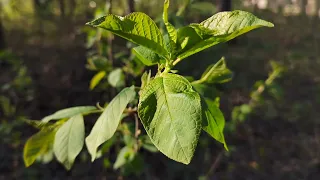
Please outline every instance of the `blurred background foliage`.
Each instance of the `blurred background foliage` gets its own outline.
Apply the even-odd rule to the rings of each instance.
[[[37,160],[40,161],[27,169],[23,166],[22,153],[24,142],[37,130],[23,121],[27,119],[39,119],[60,109],[68,107],[108,102],[122,87],[134,84],[139,85],[142,72],[150,69],[154,74],[155,68],[146,68],[131,53],[130,49],[133,45],[106,32],[84,26],[87,21],[111,12],[120,15],[124,15],[134,11],[144,12],[154,18],[160,28],[165,28],[161,23],[162,1],[154,0],[0,0],[0,172],[0,179],[238,179],[318,179],[320,175],[320,130],[319,111],[320,103],[319,8],[320,2],[316,0],[181,0],[171,1],[170,20],[177,28],[189,23],[201,21],[221,10],[237,9],[249,11],[275,24],[275,29],[260,29],[227,43],[209,49],[204,52],[190,57],[177,66],[181,74],[200,77],[205,68],[225,56],[228,67],[233,71],[233,81],[215,87],[221,96],[221,106],[227,121],[225,131],[230,152],[225,152],[222,146],[203,133],[195,156],[189,167],[170,160],[156,151],[145,136],[139,136],[144,146],[138,154],[122,147],[131,146],[134,139],[134,122],[126,119],[113,139],[104,144],[100,152],[100,158],[91,164],[87,151],[83,151],[77,159],[72,170],[68,172],[53,159],[52,153]],[[95,118],[86,120],[86,125],[92,127]]]

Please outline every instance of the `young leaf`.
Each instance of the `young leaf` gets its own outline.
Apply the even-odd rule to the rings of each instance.
[[[150,82],[151,78],[151,72],[150,70],[147,74],[147,71],[145,72],[144,73],[141,77],[141,89],[142,89]]]
[[[210,65],[202,75],[201,79],[197,81],[193,82],[193,84],[198,83],[224,83],[230,81],[232,78],[232,72],[227,68],[224,57],[222,57],[216,64]]]
[[[141,90],[139,106],[138,107],[138,113],[144,127],[151,140],[160,151],[171,159],[185,164],[189,164],[195,151],[201,129],[201,106],[199,94],[193,90],[191,84],[184,77],[174,74],[164,74],[156,78],[147,84],[145,88]]]
[[[204,111],[203,118],[203,129],[215,139],[220,142],[224,144],[225,149],[228,150],[227,145],[225,141],[223,131],[225,123],[225,121],[224,117],[222,113],[219,109],[215,102],[208,99],[202,99],[203,113]]]
[[[44,128],[40,131],[29,138],[26,143],[24,147],[23,156],[26,167],[28,167],[33,164],[36,159],[42,155],[46,154],[50,149],[53,143],[55,134],[56,133],[56,129],[51,127],[47,127],[45,128]]]
[[[110,73],[108,77],[108,81],[111,86],[114,87],[122,87],[126,84],[125,83],[124,79],[125,77],[121,68],[117,68],[115,69],[111,72]]]
[[[160,57],[156,53],[151,50],[147,48],[142,46],[139,46],[132,49],[132,53],[137,56],[138,59],[144,64],[148,66],[151,66],[156,64],[160,62]]]
[[[89,113],[97,109],[96,108],[95,106],[79,106],[77,107],[73,107],[60,110],[51,115],[47,116],[42,119],[43,122],[49,122],[51,120],[61,119],[65,118],[69,118],[76,115],[80,114],[84,114]]]
[[[185,27],[178,30],[178,34],[177,43],[182,47],[178,54],[177,58],[182,59],[219,43],[225,42],[230,40],[240,35],[250,31],[257,28],[264,27],[271,27],[275,26],[271,23],[258,18],[252,14],[244,11],[236,10],[237,11],[225,12],[221,12],[216,14],[204,21],[199,24],[193,24],[190,26]],[[186,42],[187,39],[192,39],[191,41],[189,40]],[[190,28],[194,28],[193,32]],[[203,32],[199,34],[201,32],[201,28]]]
[[[80,152],[83,147],[84,141],[84,137],[85,133],[84,126],[83,117],[80,113],[78,115],[71,117],[67,122],[62,125],[56,133],[54,142],[53,147],[54,153],[58,161],[64,165],[67,170],[70,170],[72,166],[75,159]]]
[[[135,92],[134,87],[133,85],[132,87],[123,89],[108,105],[107,107],[98,119],[92,129],[90,135],[86,138],[86,142],[87,148],[92,157],[92,161],[94,161],[96,157],[96,152],[98,147],[113,136],[120,122],[121,116],[127,105],[135,96]]]
[[[105,71],[101,71],[99,72],[91,79],[90,84],[90,90],[94,89],[100,82],[104,77],[105,77],[106,73]]]
[[[168,32],[169,38],[170,39],[169,42],[171,47],[170,48],[171,50],[175,50],[176,43],[177,39],[177,32],[174,26],[170,23],[169,24],[168,17],[168,10],[170,2],[170,0],[165,0],[164,3],[163,16],[163,20],[165,25]],[[173,52],[172,52],[170,53],[175,53]]]
[[[162,56],[167,57],[168,53],[163,46],[163,38],[159,29],[156,25],[154,21],[147,15],[143,13],[139,12],[135,12],[123,17],[110,14],[99,18],[86,24],[89,25],[102,28],[112,32],[117,35],[122,37],[132,42],[145,47],[157,53]]]

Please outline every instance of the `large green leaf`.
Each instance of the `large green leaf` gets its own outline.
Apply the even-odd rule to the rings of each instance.
[[[132,51],[142,63],[148,66],[151,66],[160,63],[160,59],[159,55],[154,52],[151,50],[142,46],[140,46],[133,48]]]
[[[204,21],[199,24],[193,24],[189,26],[179,29],[178,32],[177,44],[180,44],[180,50],[178,54],[177,58],[182,59],[219,43],[225,42],[230,40],[240,35],[260,27],[271,27],[275,26],[271,23],[258,18],[252,14],[244,11],[236,10],[237,11],[225,12],[221,12],[216,14]]]
[[[133,87],[123,89],[108,105],[107,107],[101,115],[96,122],[89,135],[86,139],[86,142],[87,148],[92,157],[92,161],[94,161],[96,157],[97,148],[103,143],[112,137],[116,131],[121,119],[121,116],[127,105],[135,96],[136,92],[135,94],[134,86],[131,86]]]
[[[43,122],[49,122],[51,120],[61,119],[65,118],[69,118],[76,115],[81,114],[86,114],[91,112],[97,109],[96,108],[95,106],[79,106],[77,107],[73,107],[60,110],[51,115],[47,116],[42,119]]]
[[[70,170],[72,166],[75,159],[80,152],[83,147],[84,141],[84,137],[85,133],[84,126],[83,117],[80,113],[78,115],[71,117],[67,122],[62,125],[56,133],[54,142],[53,147],[54,153],[58,161],[62,163],[65,167],[66,169]]]
[[[135,12],[123,17],[110,14],[99,18],[91,22],[87,23],[89,25],[102,28],[112,32],[117,35],[122,37],[132,42],[150,49],[154,51],[160,55],[167,57],[168,53],[163,46],[163,38],[161,33],[159,29],[156,25],[154,21],[147,15],[143,13],[139,12]]]
[[[201,103],[199,94],[193,90],[191,84],[184,77],[174,74],[164,74],[157,77],[146,85],[141,91],[138,109],[138,113],[144,127],[151,140],[160,151],[170,158],[179,162],[186,164],[190,163],[197,145],[198,140],[201,129]]]
[[[210,65],[202,75],[200,80],[193,82],[194,83],[223,83],[227,82],[231,80],[233,75],[231,71],[227,68],[224,57],[222,57],[216,64]]]
[[[23,156],[26,167],[28,167],[33,164],[36,159],[41,156],[45,154],[51,149],[54,139],[55,134],[56,132],[56,128],[52,127],[45,127],[40,131],[29,138],[26,143],[24,147]]]
[[[203,129],[215,139],[220,142],[224,144],[225,149],[228,150],[225,140],[224,136],[223,131],[225,124],[225,120],[223,115],[219,108],[216,104],[216,102],[208,99],[202,99],[203,115]]]

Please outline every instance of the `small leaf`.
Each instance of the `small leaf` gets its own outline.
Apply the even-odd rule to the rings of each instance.
[[[133,149],[126,146],[122,148],[118,154],[116,161],[114,164],[113,169],[118,169],[134,159],[135,154]]]
[[[111,72],[110,73],[108,77],[108,81],[111,86],[114,87],[123,87],[125,84],[124,78],[126,77],[124,75],[122,69],[118,68],[115,69]]]
[[[141,90],[139,106],[138,107],[138,114],[147,133],[154,145],[165,155],[174,160],[185,164],[189,164],[195,151],[201,129],[201,106],[199,94],[193,90],[191,84],[184,77],[174,74],[164,74],[157,77],[148,84],[147,84],[145,88]]]
[[[203,117],[203,129],[215,139],[220,142],[224,144],[225,149],[228,150],[227,144],[226,144],[224,136],[223,131],[225,124],[225,120],[223,115],[219,108],[214,101],[212,101],[208,99],[204,99],[202,100],[203,112],[204,112]]]
[[[102,28],[112,32],[117,35],[126,39],[132,42],[150,49],[151,50],[162,56],[167,57],[168,53],[163,46],[163,38],[161,33],[159,29],[156,25],[154,21],[147,15],[143,13],[139,12],[135,12],[123,17],[110,14],[99,18],[86,24],[89,25]]]
[[[177,36],[177,32],[174,26],[170,23],[169,24],[168,17],[168,10],[170,2],[170,0],[165,0],[164,3],[163,16],[163,20],[167,30],[169,37],[170,40],[169,41],[171,48],[170,46],[171,51],[174,50],[175,50],[176,46]],[[168,52],[173,53],[175,52],[171,52],[170,51]],[[169,50],[169,48],[166,49]]]
[[[147,71],[145,72],[144,73],[141,77],[141,89],[143,89],[151,80],[151,72],[150,70],[147,74]]]
[[[158,63],[160,63],[160,57],[156,53],[149,49],[142,46],[139,46],[132,49],[132,53],[144,64],[148,66],[150,66],[154,65]]]
[[[76,115],[81,114],[86,114],[91,112],[97,109],[96,108],[95,106],[79,106],[77,107],[73,107],[60,110],[51,115],[47,116],[42,119],[42,122],[49,122],[51,120],[61,119],[65,118],[69,118]]]
[[[54,153],[58,161],[64,165],[67,170],[70,170],[73,164],[75,159],[80,152],[83,147],[84,142],[84,138],[85,132],[84,127],[83,116],[80,114],[77,115],[72,117],[65,123],[60,127],[55,136],[54,145],[53,144]]]
[[[271,27],[275,26],[271,23],[258,18],[252,14],[244,11],[236,10],[237,11],[225,12],[221,12],[216,14],[204,21],[199,24],[193,24],[189,26],[184,27],[178,30],[177,44],[179,44],[181,48],[178,53],[177,58],[182,59],[217,44],[228,41],[234,38],[252,30],[257,28],[264,27]]]
[[[104,77],[105,77],[106,73],[105,71],[101,71],[99,72],[91,79],[90,84],[90,90],[94,89],[100,82]]]
[[[217,63],[209,66],[203,74],[201,78],[198,82],[201,83],[223,83],[227,82],[231,80],[233,75],[231,71],[227,68],[224,57],[222,57]]]
[[[123,89],[108,105],[104,111],[98,119],[92,129],[90,135],[86,138],[86,142],[87,148],[92,157],[92,161],[94,161],[96,157],[97,148],[103,143],[112,137],[116,131],[121,119],[121,116],[127,105],[135,96],[135,92],[134,87],[133,85],[132,87]]]
[[[51,148],[54,140],[55,132],[56,134],[56,129],[51,127],[46,127],[40,131],[29,138],[26,143],[24,147],[23,156],[26,167],[28,167],[33,164],[36,159],[41,156],[46,154]]]
[[[49,125],[47,122],[45,122],[37,120],[30,120],[24,119],[23,121],[30,125],[34,127],[34,128],[41,129]]]

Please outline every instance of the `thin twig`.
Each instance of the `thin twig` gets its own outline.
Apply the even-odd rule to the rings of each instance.
[[[134,113],[135,121],[135,135],[136,143],[134,147],[134,148],[137,153],[139,144],[138,136],[139,136],[141,132],[139,128],[139,121],[138,117],[136,113]]]
[[[223,156],[224,150],[220,151],[220,152],[215,160],[211,166],[209,170],[206,175],[206,179],[208,179],[211,174],[214,173],[220,162]]]

